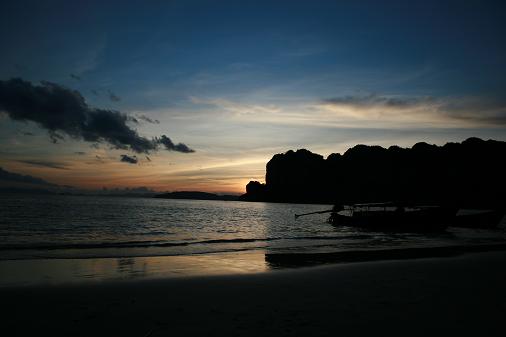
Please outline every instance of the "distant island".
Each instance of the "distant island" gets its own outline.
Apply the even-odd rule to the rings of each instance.
[[[460,143],[448,143],[443,146],[432,145],[422,142],[416,144],[411,148],[392,146],[387,149],[380,146],[357,145],[349,149],[342,155],[338,153],[331,154],[327,158],[304,149],[274,155],[266,166],[265,184],[251,180],[246,187],[246,193],[239,198],[244,201],[292,202],[299,203],[353,203],[390,201],[423,204],[447,204],[463,207],[506,207],[506,172],[504,162],[506,155],[506,142],[491,140],[484,141],[478,138],[470,138]]]
[[[176,199],[182,199],[205,200],[218,200],[231,201],[235,201],[239,200],[239,196],[233,195],[220,195],[211,193],[196,191],[179,191],[177,192],[171,192],[160,194],[154,196],[155,198]]]

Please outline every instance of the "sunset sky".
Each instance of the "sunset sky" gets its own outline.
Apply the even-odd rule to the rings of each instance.
[[[264,180],[266,163],[274,154],[302,148],[324,155],[343,151],[358,143],[367,144],[411,146],[418,141],[439,144],[463,140],[472,136],[506,140],[506,5],[484,1],[85,1],[16,1],[2,0],[0,8],[0,167],[9,172],[37,177],[54,184],[91,189],[106,187],[146,187],[159,191],[192,190],[226,193],[242,193],[249,180]]]

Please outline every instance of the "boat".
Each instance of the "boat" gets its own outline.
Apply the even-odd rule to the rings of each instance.
[[[497,227],[503,218],[505,214],[505,210],[479,210],[461,209],[455,216],[451,225],[453,227],[476,228],[482,228],[484,229]]]
[[[366,204],[356,204],[345,206],[334,206],[328,221],[331,224],[335,226],[343,226],[358,227],[370,230],[379,231],[412,232],[426,232],[443,231],[451,224],[456,214],[457,210],[452,208],[439,206],[416,206],[408,207],[392,203],[370,203]]]

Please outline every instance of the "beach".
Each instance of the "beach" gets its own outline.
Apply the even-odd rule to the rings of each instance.
[[[436,233],[398,233],[365,231],[358,228],[329,226],[325,221],[326,215],[294,219],[294,213],[320,211],[325,205],[276,204],[212,201],[72,196],[55,196],[41,199],[31,196],[3,196],[0,208],[4,215],[1,219],[0,234],[4,239],[0,246],[0,298],[6,312],[2,317],[2,333],[11,336],[263,336],[367,336],[372,335],[407,336],[502,335],[502,318],[505,312],[506,251],[504,223],[493,229],[452,228]]]
[[[379,335],[402,336],[502,336],[504,332],[504,314],[506,310],[506,250],[465,254],[449,257],[345,263],[239,275],[204,276],[81,283],[52,285],[12,286],[0,288],[0,297],[5,311],[2,330],[13,336],[166,336],[172,335],[197,336],[363,336]]]

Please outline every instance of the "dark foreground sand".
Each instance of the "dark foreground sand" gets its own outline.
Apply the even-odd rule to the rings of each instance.
[[[240,276],[221,276],[75,285],[14,288],[0,288],[0,297],[4,313],[1,317],[1,336],[263,336],[506,336],[506,252],[490,252],[465,255],[457,257],[354,263]]]

